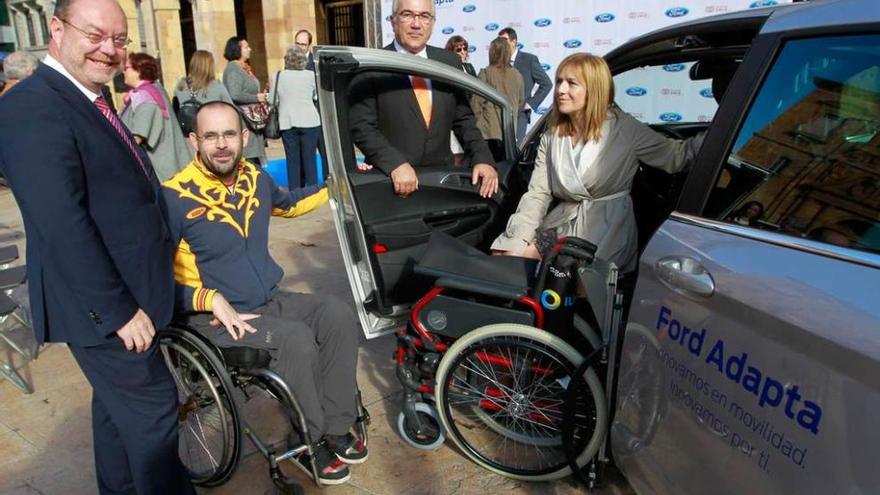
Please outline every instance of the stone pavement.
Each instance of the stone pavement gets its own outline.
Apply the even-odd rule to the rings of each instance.
[[[75,495],[96,493],[96,487],[92,453],[90,410],[91,389],[64,345],[54,344],[43,347],[36,361],[19,364],[21,374],[34,386],[35,394],[23,395],[7,381],[0,381],[0,495],[53,494]],[[550,483],[527,483],[508,479],[486,471],[468,460],[448,443],[436,451],[428,452],[414,449],[403,442],[396,432],[396,421],[400,409],[401,389],[395,376],[391,356],[394,345],[392,337],[363,341],[360,347],[358,377],[364,402],[372,417],[370,429],[370,460],[365,464],[352,467],[352,479],[348,484],[320,489],[288,464],[282,468],[301,479],[308,492],[330,495],[357,494],[466,494],[505,492],[511,494],[558,494],[581,493],[586,490],[572,478]],[[270,252],[284,269],[283,289],[321,294],[331,293],[350,299],[350,293],[328,205],[309,215],[295,219],[272,219]],[[256,494],[271,493],[267,463],[243,437],[245,449],[237,472],[227,484],[217,488],[199,490],[208,495]],[[275,403],[265,397],[256,397],[245,405],[244,414],[258,431],[274,441],[283,441],[285,433],[284,421]],[[1,187],[0,192],[0,245],[16,243],[24,256],[24,233],[19,213],[9,188]],[[602,488],[593,492],[601,494],[628,494],[633,492],[619,476],[612,474]],[[270,156],[284,156],[277,143],[271,143]],[[0,360],[15,356],[4,346],[0,345]]]

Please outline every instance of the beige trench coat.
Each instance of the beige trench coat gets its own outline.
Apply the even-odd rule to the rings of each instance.
[[[684,141],[667,138],[622,111],[614,109],[608,113],[608,132],[603,146],[595,160],[580,175],[573,156],[570,139],[557,136],[553,131],[547,131],[542,137],[528,191],[522,196],[516,212],[510,217],[506,229],[493,243],[492,250],[521,251],[536,239],[536,233],[555,228],[558,236],[577,236],[598,245],[597,255],[601,258],[613,262],[625,273],[636,268],[637,233],[632,201],[629,193],[639,162],[673,173],[680,171],[692,161],[702,141],[702,136]],[[579,175],[580,181],[575,191],[564,188],[563,184],[578,183],[577,179],[565,181],[565,173]],[[548,214],[548,208],[555,197],[562,201]]]

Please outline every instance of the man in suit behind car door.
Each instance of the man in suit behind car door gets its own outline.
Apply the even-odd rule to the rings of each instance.
[[[359,76],[352,82],[351,129],[354,142],[365,155],[366,161],[391,177],[396,195],[407,196],[418,189],[417,169],[422,166],[453,166],[453,156],[450,150],[450,130],[454,133],[464,149],[465,155],[472,168],[472,184],[480,183],[480,194],[484,197],[491,197],[498,190],[498,178],[491,153],[475,123],[475,119],[465,95],[460,91],[446,84],[421,77],[380,73],[367,73]],[[459,56],[445,50],[426,45],[432,33],[435,17],[434,2],[430,0],[395,0],[393,4],[392,25],[396,39],[384,49],[440,61],[462,71]]]
[[[542,67],[537,56],[519,49],[518,45],[517,32],[512,28],[508,27],[499,30],[499,37],[507,39],[511,46],[512,64],[522,75],[524,83],[524,94],[526,105],[518,114],[516,136],[517,142],[521,142],[525,136],[527,127],[531,120],[532,112],[538,109],[540,105],[553,88],[553,83]]]
[[[178,457],[177,412],[177,389],[154,339],[156,329],[166,326],[172,316],[174,287],[171,243],[160,200],[158,181],[149,160],[104,100],[100,90],[121,70],[129,42],[126,16],[115,0],[58,0],[49,27],[51,36],[47,57],[32,75],[4,95],[0,111],[0,170],[6,177],[21,211],[27,238],[27,271],[34,326],[37,342],[65,342],[93,388],[92,411],[95,464],[100,494],[191,494],[195,492]]]

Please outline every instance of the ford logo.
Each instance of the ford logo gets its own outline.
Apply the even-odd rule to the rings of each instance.
[[[477,49],[475,45],[470,45],[468,48],[468,53],[474,53],[476,50]]]
[[[683,117],[679,114],[674,112],[666,112],[659,115],[659,120],[666,122],[676,122],[680,121]]]
[[[550,70],[551,69],[551,65],[545,63],[541,65],[542,68],[545,72]]]
[[[442,29],[442,33],[446,35],[448,35],[454,33],[454,28],[450,27],[445,27]]]
[[[518,41],[517,45],[516,45],[518,50],[522,50],[520,49],[524,48],[524,44],[523,44],[519,42]]]
[[[462,11],[466,13],[470,13],[475,11],[477,9],[476,5],[472,4],[469,4],[462,7]]]
[[[596,22],[601,23],[605,23],[613,21],[615,17],[612,13],[603,13],[598,15],[594,18]]]
[[[685,69],[685,65],[680,63],[676,63],[678,64],[669,64],[665,65],[662,67],[664,71],[671,72],[679,72]]]
[[[541,106],[535,110],[536,113],[540,115],[546,114],[550,110],[549,107],[543,106]]]
[[[705,88],[701,90],[700,89],[699,94],[702,96],[708,98],[713,98],[714,96],[711,88]]]
[[[686,16],[689,12],[688,8],[682,7],[673,7],[665,11],[665,16],[673,18]]]
[[[638,97],[643,96],[648,92],[645,88],[641,87],[633,86],[635,87],[630,87],[625,90],[625,93],[630,96]]]
[[[551,19],[545,18],[541,18],[534,21],[534,25],[537,27],[541,28],[549,26],[552,22]]]
[[[760,0],[758,1],[752,2],[749,6],[749,8],[759,8],[764,7],[775,6],[779,3],[775,0]]]
[[[496,23],[489,23],[485,25],[485,30],[488,31],[494,31],[498,29],[499,27],[500,26]]]
[[[564,42],[563,45],[565,48],[569,48],[571,49],[580,47],[583,43],[579,40],[575,39],[571,39]]]

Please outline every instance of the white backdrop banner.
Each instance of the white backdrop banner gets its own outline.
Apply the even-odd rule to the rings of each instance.
[[[488,63],[488,46],[502,28],[510,26],[516,30],[521,49],[537,55],[552,81],[558,63],[570,53],[587,52],[603,55],[630,39],[669,25],[710,15],[789,2],[791,0],[435,0],[437,18],[430,44],[442,48],[450,36],[459,35],[468,40],[470,47],[470,61],[478,71]],[[636,69],[615,77],[616,100],[623,109],[645,122],[694,122],[711,120],[716,107],[709,81],[690,81],[688,65],[673,64],[662,68]],[[394,37],[390,22],[392,0],[382,0],[383,38],[385,45],[392,42]],[[552,92],[536,112],[545,113],[552,101]]]

